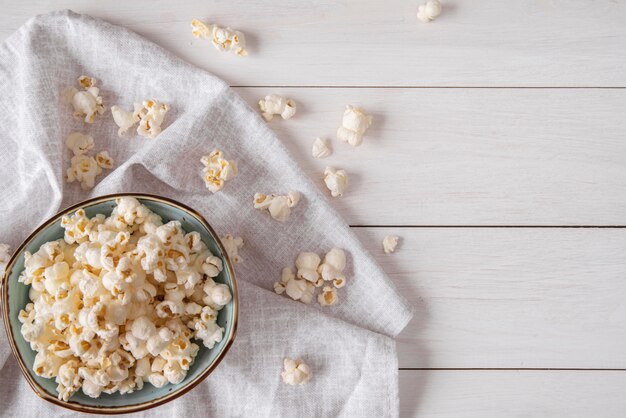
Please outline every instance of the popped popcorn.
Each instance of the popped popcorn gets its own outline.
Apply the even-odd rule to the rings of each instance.
[[[112,169],[114,162],[106,150],[97,154],[95,158],[87,154],[94,146],[94,140],[91,136],[83,134],[79,132],[74,132],[69,134],[66,140],[66,145],[74,154],[70,161],[70,166],[66,172],[66,179],[69,184],[77,180],[85,191],[86,190],[93,188],[95,184],[95,178],[102,173],[102,168]]]
[[[389,254],[394,252],[397,246],[399,241],[399,237],[394,235],[388,235],[382,240],[383,249],[386,254]]]
[[[133,197],[121,197],[110,216],[99,215],[89,218],[82,208],[62,218],[61,225],[65,231],[64,238],[43,244],[35,254],[25,253],[24,269],[17,280],[31,287],[29,294],[31,300],[18,315],[23,337],[37,353],[33,368],[37,375],[56,379],[58,398],[67,401],[79,389],[91,397],[118,392],[122,394],[142,389],[146,381],[158,387],[183,381],[199,349],[194,339],[211,349],[223,339],[224,329],[217,324],[218,311],[232,300],[231,288],[214,280],[223,268],[221,260],[211,254],[197,232],[184,233],[179,222],[173,221],[163,224],[162,219]],[[0,244],[0,263],[8,249]]]
[[[239,256],[239,250],[243,247],[244,243],[241,237],[234,238],[231,234],[227,234],[222,237],[222,243],[231,261],[236,265],[244,260]]]
[[[6,244],[0,243],[0,279],[3,275],[6,267],[11,257],[9,251],[10,247]]]
[[[281,294],[285,293],[291,298],[307,304],[311,302],[315,294],[315,289],[323,286],[322,294],[318,295],[318,301],[323,306],[331,305],[337,302],[337,294],[336,289],[344,287],[346,283],[346,279],[343,272],[346,266],[346,256],[344,250],[337,248],[333,248],[326,255],[322,264],[321,259],[316,253],[310,252],[303,252],[299,254],[296,260],[296,266],[297,270],[296,275],[290,267],[286,267],[282,270],[280,280],[273,283],[274,293]],[[328,286],[324,286],[327,282],[331,282],[335,288]]]
[[[320,159],[325,158],[331,155],[331,151],[326,142],[326,141],[318,137],[314,141],[312,147],[312,157]]]
[[[113,160],[108,153],[108,151],[102,151],[97,154],[95,158],[98,165],[102,168],[107,169],[111,169],[113,166],[114,162]]]
[[[326,167],[324,174],[324,181],[327,187],[331,192],[331,197],[341,197],[345,191],[348,183],[348,178],[347,173],[343,170],[336,170],[331,167]]]
[[[74,132],[69,134],[66,140],[66,146],[72,151],[74,155],[80,155],[85,154],[89,151],[94,148],[94,140],[91,136],[78,132]]]
[[[133,111],[128,111],[124,109],[117,105],[111,106],[111,111],[114,121],[119,128],[118,131],[118,136],[122,136],[136,123],[140,120],[139,113],[143,106],[135,102]]]
[[[222,151],[216,149],[208,155],[202,157],[200,161],[204,165],[203,172],[203,178],[207,187],[211,192],[215,193],[221,190],[224,186],[225,182],[236,177],[238,173],[238,169],[235,162],[224,159]]]
[[[145,100],[140,104],[135,102],[133,112],[128,111],[117,105],[111,107],[111,111],[114,121],[118,127],[118,136],[123,136],[135,123],[139,122],[136,132],[141,136],[153,139],[157,137],[161,132],[161,128],[166,114],[169,110],[169,106],[156,100]]]
[[[282,381],[289,385],[302,385],[307,383],[311,379],[312,375],[310,368],[303,360],[299,359],[293,360],[294,359],[284,358],[284,370],[281,374]]]
[[[338,281],[341,287],[345,281],[345,277],[342,273],[346,265],[346,258],[345,253],[342,249],[336,248],[332,248],[326,255],[323,263],[319,266],[318,270],[320,274],[325,281]]]
[[[223,28],[215,24],[206,25],[202,22],[194,18],[191,23],[192,27],[192,35],[197,38],[209,39],[217,50],[224,52],[225,51],[231,51],[240,56],[245,56],[248,54],[245,48],[245,37],[243,33],[229,27]]]
[[[341,141],[346,142],[355,147],[360,145],[362,142],[362,137],[371,124],[372,122],[372,117],[365,114],[361,108],[355,107],[348,105],[344,113],[342,121],[342,125],[337,132],[337,136]]]
[[[272,120],[275,115],[280,115],[282,119],[287,120],[294,116],[296,112],[296,104],[292,99],[288,99],[276,94],[270,94],[263,99],[259,100],[258,104],[264,119],[268,122]]]
[[[423,22],[427,23],[437,18],[441,14],[442,8],[441,4],[439,0],[428,0],[427,2],[419,6],[417,14],[418,19]]]
[[[84,89],[82,91],[72,87],[67,90],[64,94],[68,102],[69,100],[74,108],[74,117],[78,119],[84,115],[84,121],[87,123],[93,123],[95,119],[96,115],[103,113],[105,109],[103,103],[103,98],[99,95],[100,91],[96,86],[95,88],[96,80],[84,75],[78,78],[79,85]]]
[[[311,252],[301,252],[296,259],[297,275],[298,278],[307,280],[314,283],[316,282],[319,276],[318,271],[318,267],[321,261],[320,257],[316,254]]]
[[[318,301],[321,306],[328,306],[333,305],[338,301],[337,294],[337,290],[334,288],[326,285],[323,289],[322,293],[318,295]]]
[[[71,159],[70,166],[66,171],[67,178],[67,182],[70,183],[77,181],[80,183],[83,190],[88,190],[94,187],[95,183],[95,178],[102,173],[102,169],[94,158],[86,155],[76,155]]]
[[[299,192],[295,191],[291,191],[285,196],[272,194],[268,195],[261,193],[256,193],[254,197],[254,208],[261,210],[268,210],[273,219],[283,222],[289,218],[292,208],[298,204],[301,196]]]

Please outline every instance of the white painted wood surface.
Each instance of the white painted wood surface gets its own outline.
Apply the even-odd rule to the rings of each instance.
[[[307,172],[323,187],[319,175],[327,163],[347,169],[352,174],[349,193],[335,204],[395,282],[416,305],[416,317],[399,338],[401,416],[548,416],[624,416],[626,383],[626,304],[626,230],[614,226],[626,225],[626,48],[626,0],[442,1],[445,9],[440,19],[428,25],[415,21],[418,0],[256,1],[87,1],[0,0],[0,40],[4,39],[32,16],[65,7],[127,26],[183,58],[227,80],[252,105],[266,93],[285,93],[298,101],[298,115],[290,121],[272,121],[272,126]],[[345,104],[361,104],[376,119],[361,148],[353,149],[333,141],[334,155],[327,160],[315,161],[308,155],[314,136],[334,137]],[[197,16],[242,29],[248,36],[251,55],[245,59],[221,54],[190,36],[189,21]],[[387,232],[403,236],[397,254],[382,255],[379,242]],[[610,228],[546,228],[546,226],[596,225]]]
[[[626,373],[622,371],[506,371],[499,370],[461,371],[418,371],[400,371],[400,379],[401,417],[463,417],[488,418],[517,417],[539,417],[552,418],[556,417],[581,418],[593,417],[612,418],[622,418],[626,409],[626,398],[623,393],[626,382]]]
[[[399,367],[404,368],[626,368],[626,339],[623,335],[626,325],[626,229],[561,228],[353,228],[405,296],[416,302],[416,316],[398,339]],[[397,253],[390,255],[383,254],[379,244],[385,235],[395,233],[402,237]]]
[[[270,92],[276,91],[296,99],[300,109],[297,117],[287,122],[276,120],[270,124],[287,143],[291,151],[323,190],[322,174],[326,164],[346,169],[350,176],[349,192],[335,204],[352,225],[626,225],[626,178],[626,118],[620,108],[626,110],[626,90],[514,89],[298,89],[246,88],[238,90],[251,105]],[[361,146],[355,149],[335,139],[345,104],[359,104],[374,116],[374,121]],[[310,159],[310,147],[316,136],[333,138],[334,156],[321,160]]]
[[[434,23],[426,25],[416,20],[417,5],[425,0],[354,1],[350,0],[268,0],[251,2],[247,0],[220,1],[180,0],[175,2],[114,0],[103,2],[75,0],[47,1],[19,1],[3,0],[0,22],[5,36],[34,14],[65,8],[102,17],[135,30],[176,53],[185,59],[215,73],[234,85],[297,85],[498,86],[626,86],[624,43],[626,36],[626,3],[622,0],[533,0],[511,1],[474,0],[470,1],[446,0],[441,17]],[[189,21],[194,18],[210,18],[243,31],[248,35],[251,54],[244,65],[237,57],[221,57],[209,46],[192,38],[189,31]]]

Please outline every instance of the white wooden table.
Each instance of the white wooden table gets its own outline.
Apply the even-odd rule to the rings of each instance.
[[[415,20],[418,0],[340,0],[176,1],[118,0],[103,2],[73,0],[1,2],[0,7],[0,39],[4,39],[32,15],[66,7],[126,26],[226,80],[253,105],[263,95],[274,92],[294,98],[300,107],[296,119],[271,124],[312,177],[318,178],[327,162],[345,168],[352,176],[348,195],[334,203],[404,293],[416,304],[417,316],[399,338],[401,409],[403,416],[622,416],[626,415],[626,116],[626,0],[575,0],[471,1],[445,0],[441,19],[426,25]],[[315,136],[334,137],[345,104],[362,105],[376,119],[362,146],[355,150],[334,141],[334,155],[328,160],[314,160],[308,155]],[[190,36],[190,19],[203,17],[245,31],[251,55],[245,59],[221,54]],[[381,253],[380,240],[389,232],[403,237],[399,251],[390,257]]]

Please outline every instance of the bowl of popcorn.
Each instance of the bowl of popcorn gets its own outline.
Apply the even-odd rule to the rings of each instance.
[[[8,263],[2,283],[3,318],[11,348],[28,383],[40,397],[61,406],[83,412],[110,414],[140,411],[163,404],[182,395],[197,385],[211,373],[227,353],[235,337],[238,311],[237,285],[229,257],[217,235],[200,214],[180,203],[157,196],[132,194],[120,194],[95,198],[66,209],[39,226],[17,250]]]

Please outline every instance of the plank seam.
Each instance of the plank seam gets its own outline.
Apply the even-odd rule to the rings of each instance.
[[[357,85],[231,85],[230,88],[288,88],[311,89],[512,89],[556,90],[554,89],[567,90],[621,90],[626,89],[626,86],[411,86],[391,85],[387,86]]]
[[[591,229],[622,229],[626,228],[626,225],[401,225],[397,224],[393,225],[369,225],[355,224],[349,226],[352,228],[486,228],[497,229],[501,228],[518,229],[584,229],[586,228]]]
[[[626,372],[626,369],[612,368],[399,368],[400,371],[607,371]]]

